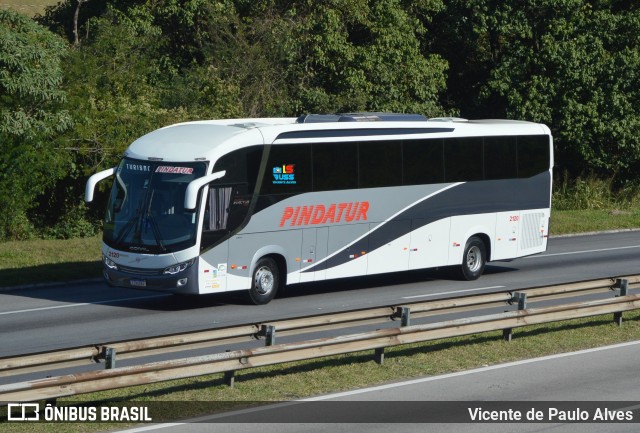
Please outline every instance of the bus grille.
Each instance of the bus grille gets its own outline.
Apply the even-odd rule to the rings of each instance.
[[[522,241],[521,248],[524,249],[539,247],[543,244],[544,237],[541,231],[541,226],[543,222],[544,213],[529,213],[523,215],[522,222]]]
[[[157,276],[162,275],[163,269],[149,269],[137,268],[127,267],[119,265],[118,268],[122,272],[136,275],[145,276]]]

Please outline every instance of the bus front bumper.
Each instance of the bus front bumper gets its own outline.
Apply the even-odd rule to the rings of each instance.
[[[168,292],[182,294],[198,294],[197,273],[198,264],[195,263],[183,271],[172,275],[165,275],[161,274],[162,270],[142,270],[128,269],[125,271],[118,269],[113,269],[105,265],[103,268],[103,276],[108,284],[114,286],[146,290]]]

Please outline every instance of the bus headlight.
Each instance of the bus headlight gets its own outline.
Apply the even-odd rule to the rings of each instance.
[[[195,262],[195,258],[185,262],[181,263],[168,267],[163,270],[163,274],[168,275],[166,274],[173,275],[182,272],[188,268]]]
[[[103,261],[106,267],[113,270],[117,270],[118,268],[117,264],[106,256],[103,256]]]

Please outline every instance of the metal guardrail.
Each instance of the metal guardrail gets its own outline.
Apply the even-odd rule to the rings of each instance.
[[[218,346],[264,338],[269,346],[274,340],[272,330],[277,329],[278,335],[286,336],[326,330],[332,330],[368,324],[376,324],[399,320],[405,325],[409,323],[409,314],[414,318],[424,317],[455,312],[473,311],[483,308],[503,306],[517,301],[512,292],[496,293],[421,302],[297,318],[269,322],[265,324],[248,324],[234,327],[204,330],[195,332],[168,335],[139,340],[105,343],[90,346],[15,357],[0,358],[0,377],[86,365],[103,361],[109,367],[114,364],[114,355],[120,360]],[[520,297],[524,293],[529,300],[534,302],[599,292],[608,292],[616,288],[616,279],[609,278],[519,290]],[[640,275],[625,277],[631,285],[640,286]]]
[[[265,325],[247,325],[238,327],[159,337],[143,340],[113,343],[87,348],[80,348],[26,356],[0,359],[0,372],[5,375],[34,371],[51,370],[53,366],[68,366],[97,359],[109,352],[118,353],[119,358],[171,352],[196,347],[208,347],[239,339],[256,338],[261,335],[267,338],[267,346],[263,347],[167,361],[55,377],[0,386],[0,401],[30,401],[55,398],[103,390],[222,372],[228,382],[232,384],[234,371],[248,368],[366,350],[375,349],[377,362],[382,362],[385,347],[503,329],[505,338],[510,338],[512,328],[541,323],[612,313],[616,322],[621,323],[622,312],[640,308],[640,296],[626,294],[629,289],[640,288],[640,275],[616,279],[606,279],[522,290],[517,293],[508,292],[440,300],[278,321]],[[381,320],[401,320],[401,327],[286,344],[274,345],[276,328],[279,333],[302,333],[322,329],[350,326]],[[518,310],[495,314],[410,326],[410,317],[479,308],[518,302]],[[612,299],[575,303],[551,307],[527,309],[527,300],[538,300],[617,290],[620,294]]]

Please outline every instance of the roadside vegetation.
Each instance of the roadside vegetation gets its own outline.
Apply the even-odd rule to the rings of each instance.
[[[69,239],[36,239],[21,241],[0,242],[0,287],[12,287],[37,284],[49,284],[53,282],[63,282],[95,278],[101,276],[101,247],[100,236]]]
[[[640,103],[640,10],[632,2],[573,0],[479,2],[472,0],[405,2],[396,0],[374,1],[337,0],[327,4],[307,1],[185,0],[76,0],[19,2],[6,0],[0,9],[0,212],[0,242],[41,238],[65,239],[97,235],[106,196],[103,184],[92,207],[85,207],[81,200],[88,175],[115,165],[125,148],[136,138],[161,126],[187,120],[219,118],[296,116],[307,113],[374,111],[415,112],[431,117],[504,118],[528,120],[549,125],[554,137],[556,167],[569,188],[581,188],[580,179],[585,172],[606,181],[617,196],[640,187]],[[25,11],[24,4],[48,8]],[[583,210],[569,205],[557,210]]]
[[[599,179],[594,176],[580,177],[572,180],[566,175],[562,178],[555,181],[552,206],[551,235],[556,235],[614,230],[635,229],[640,228],[640,187],[632,182],[628,182],[624,187],[616,188],[613,180],[605,180]]]
[[[55,5],[58,0],[3,0],[0,4],[0,9],[10,9],[14,10],[31,17],[43,14],[45,11],[46,7],[50,7]]]

